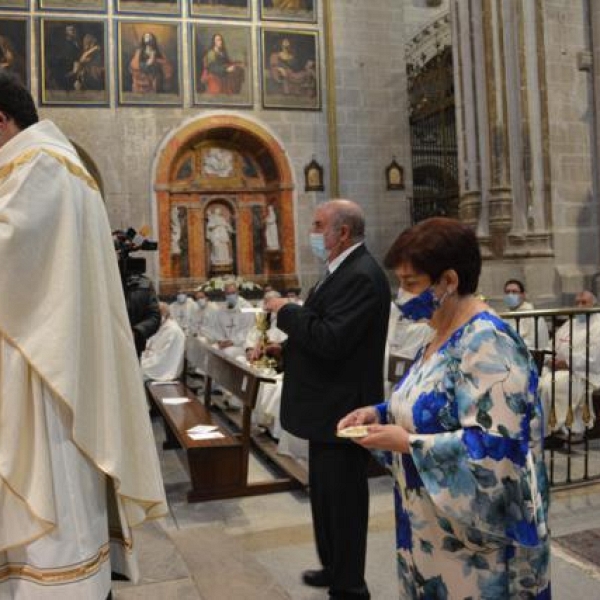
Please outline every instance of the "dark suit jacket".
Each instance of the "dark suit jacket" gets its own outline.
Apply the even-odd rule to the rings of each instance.
[[[339,440],[335,436],[337,422],[350,411],[358,407],[383,401],[383,363],[390,305],[390,287],[385,275],[363,244],[353,251],[342,263],[307,299],[303,307],[293,304],[285,305],[278,313],[277,326],[289,335],[283,347],[284,369],[284,382],[282,396],[281,421],[284,428],[298,437],[323,442]]]

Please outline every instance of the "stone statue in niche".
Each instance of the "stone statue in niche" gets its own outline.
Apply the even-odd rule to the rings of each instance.
[[[210,243],[210,262],[213,267],[219,267],[230,266],[232,263],[231,238],[233,233],[233,229],[228,219],[224,216],[220,207],[216,207],[208,213],[206,229],[206,237]]]
[[[171,209],[171,218],[170,223],[171,229],[170,250],[171,256],[176,256],[181,254],[181,248],[180,244],[181,234],[181,224],[179,216],[179,207],[173,206]]]
[[[267,213],[265,219],[265,238],[267,251],[271,251],[280,250],[280,245],[277,221],[277,216],[273,205],[269,204],[267,208]]]

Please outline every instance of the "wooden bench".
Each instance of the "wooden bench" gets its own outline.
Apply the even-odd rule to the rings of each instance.
[[[195,340],[194,352],[198,360],[197,366],[205,373],[204,380],[203,408],[209,413],[212,408],[212,393],[214,384],[230,393],[242,402],[241,416],[238,412],[228,411],[220,414],[239,430],[235,437],[241,445],[241,472],[237,487],[222,497],[254,495],[298,489],[307,485],[307,477],[306,470],[300,467],[296,461],[290,457],[278,455],[276,451],[276,444],[252,435],[252,412],[255,407],[261,384],[266,383],[276,383],[273,378],[264,375],[247,364],[234,359],[225,353],[199,340]],[[255,447],[282,475],[273,480],[248,483],[248,465],[251,447]]]
[[[166,440],[163,446],[166,449],[180,448],[184,450],[192,487],[186,496],[189,502],[229,497],[236,494],[244,480],[244,453],[241,441],[221,425],[217,424],[210,411],[200,403],[194,393],[180,382],[168,383],[150,383],[146,387],[148,396],[162,417],[165,425]],[[193,440],[186,432],[196,425],[216,425],[223,437],[211,439]],[[165,404],[164,399],[188,397],[189,402],[178,404]]]

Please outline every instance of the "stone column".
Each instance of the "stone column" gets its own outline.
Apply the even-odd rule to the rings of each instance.
[[[476,226],[485,252],[497,256],[546,255],[550,252],[547,218],[549,211],[549,173],[547,157],[548,136],[544,60],[543,13],[541,1],[515,2],[511,0],[453,0],[451,7],[454,36],[458,126],[461,200],[460,205],[461,218]]]

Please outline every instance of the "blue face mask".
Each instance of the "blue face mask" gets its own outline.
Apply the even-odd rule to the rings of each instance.
[[[237,302],[237,294],[227,294],[225,298],[227,306],[230,308],[234,308]]]
[[[314,255],[320,260],[324,262],[328,259],[329,255],[329,251],[325,248],[325,244],[324,235],[321,233],[310,233],[310,243],[311,249]]]
[[[184,294],[178,294],[177,297],[177,302],[180,304],[182,304],[186,302],[187,298],[188,297]]]
[[[515,293],[506,293],[504,296],[504,301],[508,308],[513,309],[517,308],[521,302],[520,295]]]
[[[414,321],[418,321],[422,319],[430,320],[436,310],[440,307],[441,303],[435,296],[431,288],[427,288],[425,291],[402,304],[399,307],[401,311],[406,318]]]

